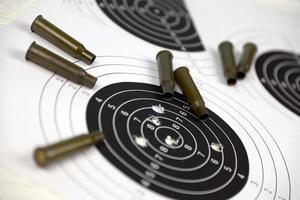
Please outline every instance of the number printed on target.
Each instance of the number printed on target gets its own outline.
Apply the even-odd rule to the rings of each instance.
[[[210,110],[210,118],[204,123],[191,113],[188,105],[184,102],[184,98],[181,94],[175,93],[175,98],[170,102],[164,100],[159,87],[154,85],[139,83],[122,82],[113,84],[100,89],[90,100],[87,109],[87,122],[89,131],[100,129],[106,134],[105,145],[99,145],[98,149],[112,164],[129,177],[143,186],[168,197],[179,199],[227,199],[237,194],[247,183],[249,172],[249,166],[247,153],[243,144],[237,135],[229,125]]]

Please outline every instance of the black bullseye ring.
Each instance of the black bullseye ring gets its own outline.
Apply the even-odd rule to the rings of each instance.
[[[87,123],[89,131],[100,130],[106,134],[104,144],[97,146],[100,153],[126,175],[143,186],[168,197],[179,199],[227,199],[238,193],[246,184],[249,173],[249,166],[247,153],[243,144],[233,129],[215,113],[210,111],[210,119],[204,122],[200,121],[193,115],[181,94],[175,92],[175,98],[170,102],[164,100],[159,86],[142,83],[123,82],[107,86],[96,92],[90,100],[87,109]]]

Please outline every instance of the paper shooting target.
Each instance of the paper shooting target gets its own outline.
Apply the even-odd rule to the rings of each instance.
[[[255,66],[257,75],[260,81],[270,94],[291,111],[300,116],[300,56],[294,54],[294,53],[282,51],[271,51],[260,55],[256,62]]]
[[[300,68],[300,58],[295,51],[289,39],[286,35],[265,29],[250,28],[252,29],[242,29],[232,33],[224,38],[228,40],[232,41],[235,47],[235,52],[236,50],[239,59],[244,44],[248,42],[254,42],[258,47],[258,51],[252,64],[252,67],[245,80],[246,81],[240,81],[237,86],[247,93],[249,97],[255,101],[265,102],[266,103],[273,107],[274,111],[290,120],[296,119],[300,114],[300,96],[299,92]]]
[[[89,89],[71,82],[57,75],[53,75],[46,81],[40,97],[39,108],[41,128],[46,144],[96,129],[102,130],[107,136],[102,145],[98,146],[85,153],[72,157],[61,163],[64,173],[75,184],[79,185],[80,191],[86,193],[95,199],[103,198],[126,199],[163,199],[167,197],[183,199],[199,199],[224,198],[243,199],[248,198],[277,199],[288,200],[290,196],[290,185],[289,174],[285,161],[277,144],[263,124],[244,106],[228,95],[216,88],[208,82],[198,79],[193,75],[210,112],[211,118],[207,121],[201,122],[193,115],[181,94],[176,93],[174,101],[168,102],[163,100],[158,83],[158,75],[155,63],[134,58],[115,56],[98,56],[92,66],[87,67],[81,62],[77,63],[99,79],[95,88]]]
[[[247,155],[244,147],[234,131],[220,118],[210,110],[210,119],[206,122],[202,122],[190,113],[188,105],[184,101],[183,96],[177,93],[172,103],[163,100],[160,88],[154,85],[138,83],[121,82],[106,87],[100,90],[92,97],[87,109],[87,122],[90,131],[99,129],[107,134],[105,145],[99,145],[98,148],[105,157],[126,174],[147,187],[172,198],[185,199],[217,199],[230,197],[242,189],[247,180],[249,167]]]
[[[162,1],[156,0],[127,0],[123,1],[101,0],[97,0],[98,6],[109,18],[121,27],[135,36],[156,45],[166,48],[182,51],[201,51],[205,49],[194,26],[191,18],[182,0],[166,0]]]

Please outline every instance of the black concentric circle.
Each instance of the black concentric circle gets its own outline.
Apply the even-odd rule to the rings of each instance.
[[[164,101],[158,86],[143,83],[123,82],[113,84],[105,87],[96,92],[90,100],[87,109],[87,123],[89,131],[100,129],[107,135],[103,145],[97,146],[99,151],[112,163],[119,169],[135,181],[152,190],[172,198],[181,199],[226,199],[235,195],[243,188],[247,181],[249,172],[249,166],[247,153],[240,139],[230,126],[210,110],[210,119],[204,122],[200,121],[193,115],[181,94],[176,93],[173,102]]]
[[[155,45],[171,49],[183,51],[202,51],[204,49],[196,30],[182,0],[166,0],[162,1],[156,0],[124,0],[120,1],[108,0],[96,0],[98,5],[107,16],[117,24],[132,34]]]
[[[256,72],[262,85],[281,103],[287,108],[299,116],[300,116],[300,56],[289,52],[279,51],[272,51],[263,54],[258,58],[255,65],[256,67]]]

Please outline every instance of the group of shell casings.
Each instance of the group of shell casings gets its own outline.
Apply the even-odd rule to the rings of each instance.
[[[97,78],[87,73],[84,69],[49,50],[39,45],[35,42],[33,42],[27,51],[26,55],[26,59],[43,67],[74,82],[85,86],[89,88],[93,88],[96,83]],[[42,37],[73,57],[82,61],[87,64],[91,64],[95,59],[96,56],[85,48],[82,44],[48,21],[41,15],[38,15],[31,25],[31,31],[37,34]]]
[[[171,101],[174,95],[175,81],[178,84],[186,98],[187,103],[189,104],[193,112],[199,119],[204,120],[208,118],[209,116],[208,112],[205,106],[205,103],[189,72],[188,68],[183,66],[178,68],[173,72],[173,66],[172,61],[173,57],[172,53],[166,50],[162,50],[156,56],[158,68],[160,85],[165,99]]]
[[[251,67],[257,48],[255,44],[251,43],[246,43],[243,47],[243,51],[241,56],[240,61],[236,66],[236,63],[234,53],[234,48],[231,42],[227,41],[223,41],[219,46],[219,50],[223,66],[224,74],[225,77],[228,85],[235,85],[237,81],[237,79],[243,79],[249,71]]]
[[[179,67],[173,73],[172,55],[170,51],[163,50],[158,53],[156,57],[158,67],[160,83],[164,97],[169,101],[171,101],[174,94],[175,82],[176,80],[193,112],[199,119],[204,120],[209,117],[204,101],[199,92],[191,76],[187,67]],[[82,68],[58,55],[43,47],[33,42],[26,53],[26,59],[31,61],[47,69],[72,81],[90,88],[94,87],[97,80],[97,78],[89,74]],[[39,15],[34,21],[31,26],[31,30],[47,40],[62,50],[74,57],[81,60],[87,64],[91,64],[95,60],[95,55],[90,52],[79,42]],[[98,144],[103,140],[104,134],[98,131],[81,135],[75,137],[42,147],[36,148],[34,152],[34,158],[37,164],[43,167],[62,157],[93,145]]]
[[[76,83],[81,84],[91,89],[96,84],[97,78],[89,74],[82,68],[58,55],[43,47],[33,42],[27,51],[26,55],[26,59],[70,80]],[[90,64],[94,61],[96,56],[90,52],[79,42],[55,26],[40,15],[34,20],[31,26],[31,30],[40,36],[75,58],[82,60],[85,64]],[[88,147],[98,144],[103,141],[104,134],[98,131],[92,132],[93,133],[79,135],[44,147],[39,147],[34,150],[34,160],[39,166],[44,167],[57,160],[65,156]]]

